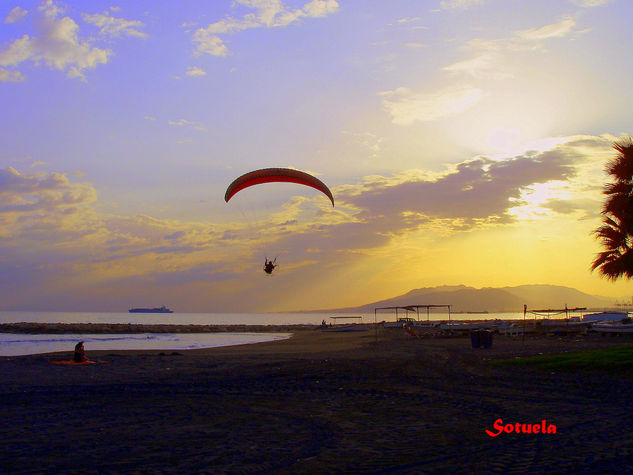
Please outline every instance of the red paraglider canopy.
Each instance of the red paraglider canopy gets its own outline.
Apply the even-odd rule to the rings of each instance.
[[[285,168],[267,168],[250,172],[243,175],[234,180],[228,187],[225,194],[225,201],[228,202],[237,192],[248,187],[263,183],[278,182],[291,182],[312,187],[324,193],[330,200],[334,207],[334,200],[331,192],[327,186],[321,181],[315,177],[307,173],[298,170]]]

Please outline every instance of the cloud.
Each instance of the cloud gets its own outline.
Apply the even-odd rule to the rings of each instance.
[[[391,115],[393,124],[408,125],[418,121],[422,122],[433,121],[461,113],[479,101],[483,96],[483,91],[473,87],[464,86],[462,87],[450,87],[432,93],[414,92],[406,88],[400,88],[390,91],[381,92],[383,107]]]
[[[337,12],[339,8],[338,1],[334,0],[314,0],[304,5],[303,12],[300,16],[305,16],[309,18],[321,18],[326,16]]]
[[[135,37],[145,38],[149,35],[138,30],[138,28],[143,27],[143,23],[137,20],[127,20],[110,16],[109,12],[105,12],[100,14],[83,14],[82,16],[83,20],[96,26],[100,29],[100,34],[105,36],[112,37],[130,36]]]
[[[25,77],[18,71],[12,71],[0,68],[0,82],[20,82],[25,80]]]
[[[442,9],[466,9],[475,6],[483,4],[486,0],[443,0],[439,3]]]
[[[566,17],[558,22],[539,27],[515,31],[513,36],[508,38],[488,39],[476,38],[469,41],[463,49],[475,51],[475,56],[468,59],[456,62],[441,69],[453,74],[465,74],[473,78],[498,80],[510,78],[515,76],[515,72],[506,66],[506,58],[509,53],[513,55],[522,51],[534,51],[543,49],[546,41],[556,38],[563,38],[575,32],[576,21],[570,17]]]
[[[31,61],[38,65],[42,62],[51,68],[66,72],[68,77],[85,79],[83,72],[87,69],[94,69],[100,64],[106,64],[112,52],[92,46],[89,42],[80,40],[78,36],[79,27],[76,22],[67,16],[58,18],[63,11],[50,0],[46,0],[38,9],[39,20],[35,26],[39,36],[33,38],[27,34],[9,44],[6,48],[0,51],[0,66],[17,66],[26,61]]]
[[[461,227],[465,225],[473,226],[478,222],[508,222],[512,220],[507,210],[517,205],[510,199],[519,199],[521,189],[531,184],[555,180],[565,180],[574,176],[573,160],[565,153],[557,152],[550,152],[533,156],[521,156],[502,161],[497,161],[482,157],[457,164],[452,171],[432,179],[426,179],[413,176],[396,177],[386,180],[382,177],[371,180],[364,184],[360,192],[355,191],[350,194],[343,193],[341,199],[363,210],[363,214],[373,219],[377,216],[394,216],[408,214],[411,219],[425,221],[432,219],[453,219]]]
[[[191,121],[185,119],[181,119],[177,121],[168,120],[168,124],[173,126],[182,127],[191,127],[197,130],[203,131],[206,130],[205,126],[202,124],[197,122]]]
[[[417,22],[420,20],[420,17],[405,17],[400,19],[399,20],[398,18],[397,23],[401,24],[405,24]]]
[[[6,213],[14,211],[41,211],[52,212],[68,206],[91,203],[96,200],[96,194],[93,187],[87,185],[70,183],[65,174],[53,172],[45,176],[37,174],[22,174],[12,167],[0,171],[0,213]]]
[[[9,12],[6,17],[4,21],[4,23],[14,23],[19,21],[27,15],[28,11],[24,9],[19,6],[17,6],[12,9]]]
[[[571,0],[572,2],[573,3],[579,6],[588,8],[593,7],[602,6],[607,4],[611,1],[609,0]]]
[[[499,65],[498,57],[491,53],[477,55],[472,58],[454,63],[453,64],[442,68],[442,70],[452,73],[459,74],[466,74],[477,79],[505,79],[513,76],[513,73],[503,69]]]
[[[198,67],[194,66],[187,68],[186,75],[191,76],[204,76],[208,73],[202,69]]]
[[[199,29],[194,34],[193,40],[196,45],[196,54],[209,54],[213,56],[226,57],[229,53],[229,51],[221,38],[203,29]]]
[[[5,239],[25,241],[26,239],[39,241],[44,240],[50,241],[61,240],[85,234],[92,219],[86,211],[97,199],[96,191],[91,185],[83,183],[72,183],[65,174],[53,172],[48,174],[31,174],[21,173],[11,167],[0,171],[0,241]]]
[[[339,5],[337,0],[313,0],[304,4],[302,8],[293,10],[284,6],[282,0],[236,0],[236,3],[254,11],[246,14],[241,18],[237,19],[229,17],[210,24],[205,28],[200,28],[194,32],[193,39],[196,54],[208,54],[223,57],[228,55],[229,51],[223,40],[219,35],[233,34],[247,29],[284,27],[303,18],[322,18],[338,11]]]
[[[520,38],[529,41],[535,42],[553,38],[558,38],[566,36],[573,31],[576,24],[575,20],[569,16],[558,22],[537,28],[516,31],[516,35]]]

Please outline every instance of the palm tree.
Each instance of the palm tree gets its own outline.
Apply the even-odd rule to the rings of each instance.
[[[606,250],[598,254],[591,267],[592,271],[596,269],[604,276],[611,280],[615,280],[620,277],[633,278],[633,141],[630,136],[629,139],[614,143],[613,147],[618,153],[614,159],[608,163],[606,170],[615,181],[606,185],[603,192],[607,197],[604,203],[602,212],[603,218],[603,224],[593,232]]]

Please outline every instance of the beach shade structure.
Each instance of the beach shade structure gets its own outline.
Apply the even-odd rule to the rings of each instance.
[[[332,194],[328,187],[320,180],[312,175],[299,170],[287,168],[267,168],[252,171],[242,175],[234,180],[228,187],[225,193],[225,201],[228,202],[235,194],[244,189],[252,186],[265,183],[286,182],[294,183],[311,187],[316,189],[326,195],[334,207],[334,199]]]

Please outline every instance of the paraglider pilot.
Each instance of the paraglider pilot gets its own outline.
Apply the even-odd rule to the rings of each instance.
[[[276,257],[273,262],[273,260],[269,260],[265,257],[265,263],[264,268],[263,268],[266,273],[270,275],[272,273],[276,266]]]

